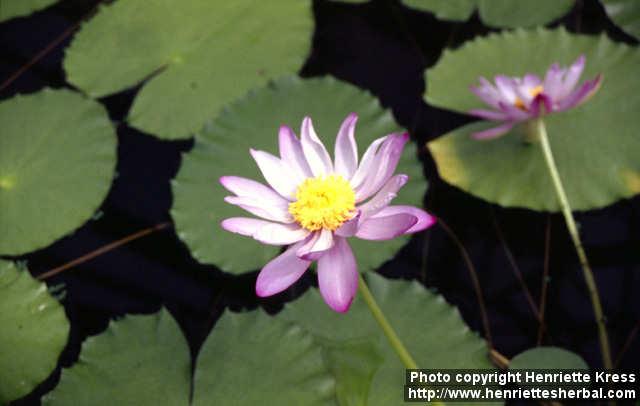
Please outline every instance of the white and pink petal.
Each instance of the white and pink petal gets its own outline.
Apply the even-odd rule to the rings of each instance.
[[[356,294],[358,285],[358,274],[356,261],[352,251],[345,238],[337,237],[335,243],[331,249],[318,259],[318,283],[320,292],[325,302],[335,311],[343,313],[349,310],[349,308]]]
[[[297,251],[296,254],[301,258],[308,260],[316,260],[326,251],[333,247],[334,241],[333,233],[329,230],[325,229],[321,229],[321,230],[314,232]]]
[[[303,120],[301,130],[301,140],[302,148],[308,164],[314,176],[319,176],[331,174],[333,171],[333,165],[330,157],[324,145],[318,137],[315,131],[310,117],[305,117]]]
[[[279,132],[279,148],[281,160],[289,165],[295,172],[295,174],[301,181],[313,175],[306,160],[300,140],[296,136],[292,129],[286,126],[281,126]]]
[[[382,241],[392,239],[404,234],[418,222],[418,218],[412,214],[406,213],[399,213],[386,216],[377,216],[371,217],[361,222],[355,235],[356,237],[367,240]]]
[[[274,295],[283,291],[289,287],[301,277],[311,264],[311,261],[303,260],[295,254],[302,242],[291,246],[283,253],[266,264],[260,272],[257,278],[255,289],[257,296],[264,297]]]
[[[358,167],[358,154],[357,145],[355,139],[355,127],[358,118],[355,113],[351,113],[342,123],[336,138],[334,155],[335,157],[335,172],[341,175],[347,180],[351,179]]]
[[[435,224],[437,220],[436,217],[419,208],[406,205],[392,205],[386,207],[378,212],[374,217],[383,217],[395,215],[403,213],[412,215],[417,218],[417,222],[403,233],[407,234],[414,233],[422,231],[430,227]]]
[[[291,167],[280,159],[266,152],[251,149],[250,152],[257,164],[264,178],[275,191],[288,200],[293,200],[298,185],[296,177],[291,176],[292,171]]]

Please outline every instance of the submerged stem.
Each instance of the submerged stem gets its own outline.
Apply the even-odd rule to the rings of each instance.
[[[611,359],[609,343],[600,299],[595,280],[589,263],[580,239],[579,233],[562,183],[556,165],[551,149],[543,120],[540,118],[535,121],[535,130],[540,141],[547,166],[553,182],[556,194],[564,216],[566,224],[577,253],[583,272],[595,315],[598,328],[603,364],[606,369],[612,369],[613,365]]]

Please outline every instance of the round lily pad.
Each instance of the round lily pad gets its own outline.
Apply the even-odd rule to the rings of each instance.
[[[640,122],[636,119],[640,107],[640,80],[636,74],[640,61],[640,53],[637,48],[615,43],[604,36],[597,37],[571,34],[563,30],[539,30],[533,31],[520,30],[493,35],[470,42],[456,50],[446,52],[436,66],[427,72],[427,101],[442,108],[465,112],[473,108],[486,108],[480,100],[469,90],[469,86],[476,84],[480,76],[491,78],[498,74],[521,76],[530,71],[542,76],[554,61],[567,66],[583,53],[586,57],[586,67],[582,79],[592,78],[600,72],[603,76],[602,87],[589,101],[571,110],[546,116],[545,121],[552,150],[571,205],[576,210],[587,210],[605,206],[640,192]],[[489,141],[476,141],[470,134],[497,124],[478,121],[455,130],[429,143],[429,148],[435,159],[440,176],[448,182],[474,195],[500,205],[546,211],[560,211],[539,142],[526,142],[523,127],[519,126],[505,136]]]
[[[607,14],[612,21],[623,30],[637,39],[640,39],[640,3],[636,0],[600,0]]]
[[[311,2],[307,0],[281,0],[274,2],[255,0],[216,1],[204,0],[181,1],[179,5],[163,0],[149,0],[145,1],[121,0],[109,5],[102,6],[96,16],[83,26],[67,50],[64,65],[69,81],[93,97],[99,97],[118,92],[147,80],[133,103],[128,119],[131,126],[166,139],[186,138],[200,128],[205,121],[215,115],[224,104],[241,96],[251,88],[265,84],[269,78],[296,72],[301,66],[309,52],[313,27]]]
[[[4,404],[27,395],[53,372],[60,354],[67,342],[69,331],[69,324],[63,308],[48,292],[46,285],[33,279],[27,271],[18,270],[13,263],[0,260],[0,404]]]
[[[585,361],[579,355],[564,349],[557,347],[537,347],[523,352],[514,357],[509,364],[509,369],[541,369],[545,370],[554,369],[575,369],[588,370],[589,368]]]
[[[226,313],[222,316],[205,342],[197,358],[194,380],[193,405],[231,404],[236,405],[255,405],[260,404],[283,405],[335,405],[335,382],[328,370],[323,359],[322,348],[309,333],[298,326],[267,315],[261,311],[240,314]]]
[[[434,294],[415,282],[390,281],[374,273],[368,273],[366,279],[370,290],[387,318],[420,368],[439,369],[493,369],[488,357],[486,342],[468,329],[456,308],[446,303],[442,296]],[[403,404],[398,396],[399,390],[404,384],[404,366],[389,344],[360,295],[357,295],[348,313],[343,314],[327,311],[326,306],[317,290],[312,289],[302,297],[286,306],[284,311],[278,316],[299,324],[320,340],[326,340],[332,343],[352,343],[367,339],[374,345],[382,362],[371,357],[367,358],[361,357],[362,362],[373,368],[368,394],[357,403],[352,404],[382,405]]]
[[[114,172],[116,160],[116,137],[106,111],[100,104],[72,91],[47,89],[34,94],[17,96],[0,104],[0,121],[3,127],[0,139],[0,232],[0,255],[16,255],[42,248],[79,227],[92,216],[107,194]]]
[[[250,148],[268,151],[275,154],[278,148],[278,128],[284,123],[297,130],[306,114],[311,116],[317,132],[329,151],[333,151],[333,145],[340,124],[351,111],[359,115],[355,136],[361,154],[374,139],[399,130],[389,111],[384,110],[372,95],[348,84],[329,78],[303,80],[289,76],[278,80],[263,88],[254,91],[229,106],[197,135],[193,149],[183,157],[181,169],[173,182],[174,203],[171,211],[179,236],[189,247],[193,256],[201,262],[216,265],[227,272],[238,273],[259,269],[278,253],[280,247],[263,245],[252,239],[227,232],[219,225],[224,218],[252,215],[222,200],[230,193],[219,184],[219,177],[226,175],[242,176],[265,182],[249,153]],[[400,192],[393,204],[408,204],[420,207],[426,190],[426,183],[422,174],[422,166],[416,157],[415,147],[408,145],[396,172],[408,174],[410,179]],[[409,238],[405,237],[383,242],[349,239],[361,271],[375,269],[392,256]]]
[[[89,338],[83,345],[79,361],[71,367],[63,370],[59,385],[43,399],[43,405],[150,405],[188,405],[190,396],[191,362],[188,345],[178,325],[165,309],[156,314],[149,316],[129,316],[122,320],[111,323],[107,331],[98,336]]]
[[[2,0],[0,7],[0,22],[8,20],[16,17],[25,16],[41,9],[43,9],[56,2],[58,0]]]
[[[561,17],[569,11],[574,4],[574,0],[539,0],[534,2],[505,0],[401,0],[407,6],[432,13],[440,19],[465,21],[469,18],[477,7],[482,22],[490,26],[512,28],[521,27],[532,27],[538,25],[543,25]]]

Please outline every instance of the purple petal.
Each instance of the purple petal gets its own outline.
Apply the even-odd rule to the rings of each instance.
[[[349,237],[353,236],[357,232],[359,220],[361,215],[361,213],[359,210],[354,217],[342,224],[339,228],[335,230],[335,235],[342,237]]]
[[[228,231],[246,236],[252,237],[263,243],[273,245],[287,245],[295,243],[306,238],[309,232],[294,224],[281,224],[259,219],[239,217],[224,219],[221,223],[222,228]]]
[[[341,126],[336,139],[335,148],[335,171],[346,179],[350,181],[358,166],[358,156],[357,145],[355,141],[355,126],[358,118],[355,113],[351,113],[344,121]]]
[[[281,292],[286,289],[298,280],[308,268],[311,262],[298,258],[295,254],[301,243],[293,245],[280,255],[275,258],[262,268],[257,278],[255,290],[257,295],[261,297],[270,296]]]
[[[356,294],[358,283],[358,274],[356,262],[352,250],[344,238],[337,237],[334,247],[318,260],[318,283],[321,294],[325,301],[333,310],[343,313],[348,310]]]
[[[377,139],[372,142],[365,152],[359,165],[355,173],[351,179],[350,183],[353,189],[358,189],[361,185],[366,179],[369,173],[380,145],[386,140],[387,140],[389,136],[385,136]]]
[[[289,245],[305,239],[309,235],[309,231],[295,224],[287,224],[271,223],[262,226],[253,234],[253,238],[265,244],[274,245]]]
[[[474,109],[469,111],[469,114],[486,120],[499,121],[504,121],[508,119],[507,114],[501,111],[496,111],[480,109]]]
[[[375,215],[374,217],[381,217],[405,213],[415,216],[418,220],[412,227],[405,231],[405,234],[414,233],[418,232],[430,227],[436,223],[436,218],[423,210],[412,206],[398,205],[394,205],[392,206],[387,206]]]
[[[502,75],[496,75],[495,80],[496,86],[500,94],[503,101],[510,104],[514,103],[517,96],[516,91],[517,85],[513,78]]]
[[[301,143],[306,159],[313,174],[315,176],[327,175],[333,172],[333,166],[329,155],[324,145],[317,136],[312,124],[311,118],[305,117],[302,122],[301,135]]]
[[[576,60],[567,70],[565,74],[559,90],[556,96],[558,100],[563,99],[569,95],[577,85],[585,66],[586,59],[584,55],[580,55]]]
[[[334,242],[333,233],[329,230],[324,229],[315,232],[297,251],[296,255],[306,260],[314,260],[319,258],[322,254],[333,246]]]
[[[495,138],[505,134],[516,124],[512,122],[507,122],[496,127],[482,131],[476,132],[472,134],[472,138],[479,140],[486,140]]]
[[[265,179],[275,191],[288,200],[293,200],[297,185],[295,178],[291,176],[292,170],[289,165],[285,163],[278,158],[266,152],[251,149],[250,152],[257,164]]]
[[[271,188],[251,179],[234,176],[224,176],[220,178],[220,183],[228,190],[238,196],[243,197],[250,197],[254,199],[265,201],[272,205],[285,205],[289,202]]]
[[[543,82],[544,92],[546,94],[553,100],[557,99],[558,95],[562,92],[563,78],[565,74],[565,70],[560,68],[560,66],[555,62],[547,71]]]
[[[356,202],[360,202],[368,198],[379,190],[387,181],[392,175],[395,170],[403,151],[405,145],[410,137],[406,133],[401,135],[397,134],[390,135],[380,148],[380,150],[374,158],[368,175],[360,187],[355,190],[356,194]]]
[[[252,237],[256,233],[258,229],[266,225],[276,224],[268,221],[253,218],[237,217],[227,218],[221,222],[221,227],[227,231],[235,233],[246,236]]]
[[[301,143],[296,136],[292,129],[286,126],[281,126],[279,132],[279,147],[281,159],[288,164],[291,168],[295,170],[299,178],[302,180],[312,176],[312,174],[303,152]]]
[[[267,201],[262,201],[249,197],[228,196],[224,198],[227,203],[238,206],[247,211],[255,215],[264,219],[285,223],[293,223],[295,218],[288,212],[286,204],[280,205],[267,204]]]
[[[542,84],[542,82],[540,78],[536,75],[531,73],[526,73],[522,80],[522,85],[524,88],[531,89],[536,87]]]
[[[399,174],[390,178],[387,182],[378,192],[375,196],[365,203],[358,207],[362,214],[361,221],[364,221],[368,217],[373,215],[385,207],[397,196],[397,192],[405,185],[409,178],[407,175]]]
[[[502,96],[498,91],[488,80],[483,77],[478,78],[480,82],[480,86],[471,86],[470,89],[473,93],[483,101],[493,107],[498,109],[498,103],[502,100]]]
[[[557,106],[556,111],[563,111],[577,106],[585,102],[597,92],[601,84],[602,76],[598,75],[594,79],[584,82],[581,87],[580,87],[560,102]]]
[[[529,105],[534,98],[538,95],[538,92],[534,93],[533,94],[533,90],[541,84],[540,78],[536,75],[528,73],[521,79],[515,79],[517,85],[515,90],[517,96],[525,105]]]
[[[411,214],[403,213],[402,213],[381,217],[375,216],[363,221],[359,226],[356,237],[367,240],[376,240],[376,241],[393,239],[403,234],[413,227],[418,222],[418,218]]]

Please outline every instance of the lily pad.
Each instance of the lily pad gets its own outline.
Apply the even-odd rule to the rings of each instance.
[[[2,0],[0,4],[0,22],[2,22],[17,17],[26,16],[34,12],[47,7],[57,2],[57,0]]]
[[[311,115],[319,136],[331,152],[340,123],[351,111],[360,115],[355,134],[361,154],[374,139],[399,130],[389,111],[383,110],[373,96],[353,86],[328,78],[303,80],[292,76],[278,80],[263,88],[254,91],[229,106],[197,135],[193,149],[183,157],[181,169],[173,182],[174,203],[171,211],[179,236],[189,247],[193,256],[202,263],[215,264],[226,272],[239,273],[259,269],[278,253],[279,247],[263,245],[252,239],[226,232],[219,226],[222,219],[238,216],[251,216],[242,210],[223,201],[228,192],[217,181],[223,175],[242,176],[265,182],[249,153],[250,148],[276,153],[278,145],[277,137],[279,125],[286,124],[297,130],[304,116]],[[382,242],[353,239],[348,240],[354,250],[360,271],[375,269],[392,257],[409,238],[404,237]],[[416,157],[416,149],[408,145],[396,172],[408,174],[410,179],[393,203],[421,206],[426,187],[421,164]]]
[[[165,309],[156,314],[149,316],[129,316],[120,321],[112,322],[107,331],[101,335],[89,338],[83,345],[79,361],[70,368],[63,370],[59,385],[42,400],[44,405],[154,405],[188,405],[190,395],[191,363],[188,345],[177,324]]]
[[[420,368],[447,369],[489,369],[493,368],[487,356],[487,343],[467,328],[456,308],[450,305],[440,296],[430,292],[416,282],[392,281],[370,272],[366,277],[368,285],[374,297]],[[373,376],[367,398],[363,399],[361,404],[376,405],[404,405],[399,390],[404,384],[404,366],[390,346],[361,297],[357,295],[348,313],[342,314],[328,311],[317,290],[313,289],[294,302],[287,305],[279,317],[292,321],[302,326],[318,338],[335,342],[361,340],[370,340],[376,347],[383,361]]]
[[[16,255],[42,248],[79,227],[92,216],[107,194],[114,172],[116,160],[116,137],[106,111],[100,104],[72,91],[47,89],[34,94],[17,96],[0,104],[0,121],[2,125],[2,134],[0,138],[0,231],[0,255]]]
[[[477,6],[478,0],[400,0],[407,6],[419,10],[434,14],[438,18],[444,20],[465,21],[469,19]]]
[[[554,61],[566,66],[583,53],[586,57],[586,68],[582,78],[591,78],[600,72],[604,78],[601,88],[592,99],[575,109],[547,116],[545,120],[552,150],[572,207],[577,210],[587,210],[602,207],[640,192],[640,122],[636,119],[640,107],[640,80],[636,74],[640,61],[640,53],[637,48],[615,43],[604,36],[597,37],[571,34],[563,30],[539,30],[533,31],[520,30],[493,35],[470,42],[455,51],[446,51],[437,65],[427,72],[427,101],[442,108],[463,112],[484,106],[480,100],[469,91],[469,86],[477,83],[479,75],[491,79],[497,74],[521,76],[530,71],[541,76]],[[467,125],[430,142],[428,146],[435,159],[440,176],[448,182],[476,196],[507,207],[520,207],[544,211],[560,211],[539,143],[523,141],[523,127],[516,127],[511,133],[497,139],[483,142],[472,139],[470,134],[496,123],[479,122]]]
[[[542,369],[546,370],[553,369],[571,369],[588,370],[589,368],[585,361],[578,355],[574,353],[558,347],[537,347],[523,352],[514,357],[509,364],[509,369]]]
[[[67,50],[64,65],[69,81],[93,97],[100,97],[121,91],[146,81],[133,103],[128,119],[131,126],[166,139],[186,138],[197,130],[226,103],[241,96],[250,88],[265,84],[269,78],[297,71],[309,52],[313,26],[310,0],[284,0],[273,2],[254,0],[215,1],[205,0],[182,1],[179,6],[165,0],[150,0],[146,1],[120,0],[113,4],[102,6],[96,16],[82,27]]]
[[[229,404],[240,405],[270,404],[275,405],[335,405],[335,382],[323,360],[322,348],[309,333],[297,326],[269,316],[260,311],[237,314],[227,312],[221,318],[204,344],[197,359],[194,381],[193,405]]]
[[[640,39],[640,3],[636,0],[600,0],[607,14],[612,21],[623,30],[637,39]]]
[[[470,18],[473,12],[477,8],[481,19],[484,23],[490,26],[511,28],[522,27],[532,27],[538,25],[543,25],[559,18],[567,13],[574,4],[574,0],[539,0],[534,2],[506,0],[402,0],[407,6],[432,13],[438,18],[448,20],[464,21]]]
[[[48,293],[46,285],[33,279],[27,271],[18,270],[13,263],[0,260],[0,404],[4,404],[27,395],[53,372],[60,354],[67,342],[69,331],[69,324],[62,306]]]

